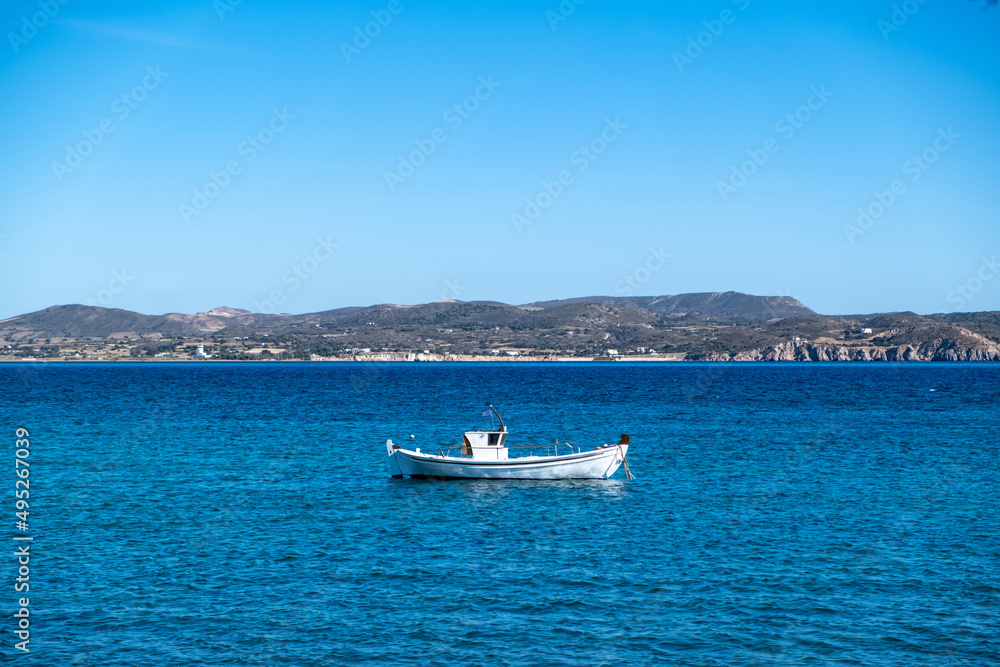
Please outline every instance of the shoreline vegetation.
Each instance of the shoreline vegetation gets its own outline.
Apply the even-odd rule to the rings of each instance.
[[[730,292],[647,297],[586,297],[514,306],[497,302],[442,301],[427,304],[351,307],[302,315],[259,313],[223,307],[196,314],[146,315],[126,310],[80,305],[57,306],[0,321],[0,362],[75,361],[169,362],[176,361],[449,362],[569,362],[790,361],[795,362],[1000,361],[1000,311],[922,315],[910,312],[836,316],[819,315],[791,297],[766,297]]]

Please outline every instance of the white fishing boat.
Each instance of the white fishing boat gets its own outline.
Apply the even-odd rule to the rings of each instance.
[[[390,471],[393,478],[476,479],[556,480],[563,479],[609,479],[624,463],[627,480],[632,478],[626,458],[629,445],[629,436],[623,434],[617,444],[605,444],[588,451],[570,443],[513,447],[507,445],[508,432],[498,412],[489,406],[500,422],[499,430],[467,431],[463,434],[462,444],[449,448],[439,448],[434,453],[422,452],[420,448],[406,449],[387,439],[386,446]]]

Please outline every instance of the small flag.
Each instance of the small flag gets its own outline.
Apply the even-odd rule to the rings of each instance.
[[[490,416],[491,412],[487,410],[482,413],[482,416]]]

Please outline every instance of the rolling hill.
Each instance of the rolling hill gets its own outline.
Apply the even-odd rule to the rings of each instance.
[[[675,358],[712,361],[741,360],[1000,360],[1000,312],[924,315],[909,312],[844,316],[821,316],[794,299],[727,292],[641,297],[587,297],[513,305],[488,301],[449,301],[412,305],[383,304],[365,307],[349,307],[304,314],[264,314],[222,307],[204,313],[147,315],[124,310],[77,305],[57,306],[0,321],[0,359],[34,358],[187,358],[199,344],[217,359],[287,358],[343,358],[362,359],[495,357],[576,358],[671,355]]]

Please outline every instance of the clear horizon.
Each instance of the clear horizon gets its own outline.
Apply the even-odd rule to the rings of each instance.
[[[383,303],[424,303],[448,299],[519,304],[589,295],[636,296],[728,291],[795,298],[821,315],[1000,310],[999,192],[995,185],[1000,109],[1000,10],[977,3],[880,2],[840,7],[730,0],[673,7],[651,2],[624,6],[570,0],[516,1],[497,8],[390,0],[335,7],[300,0],[278,5],[247,0],[188,0],[160,5],[16,0],[0,8],[4,126],[0,165],[0,276],[6,285],[0,320],[62,304],[82,303],[149,314],[205,312],[222,305],[257,312],[303,313]]]

